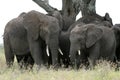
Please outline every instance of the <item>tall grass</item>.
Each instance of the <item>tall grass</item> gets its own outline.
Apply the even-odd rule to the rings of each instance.
[[[120,71],[115,71],[113,66],[112,68],[109,63],[105,62],[103,62],[97,65],[94,70],[86,70],[83,68],[76,71],[77,70],[66,69],[62,68],[57,71],[56,71],[52,69],[41,68],[39,71],[34,68],[32,69],[34,70],[29,70],[19,69],[17,62],[15,60],[13,67],[11,68],[7,68],[6,64],[5,63],[4,50],[2,49],[0,49],[0,80],[120,80]]]

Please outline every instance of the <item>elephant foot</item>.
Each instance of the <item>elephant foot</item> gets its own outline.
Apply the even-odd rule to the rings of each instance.
[[[57,71],[60,67],[60,64],[56,64],[57,65],[52,66],[54,65],[49,66],[51,67],[49,68]]]
[[[42,64],[40,65],[36,65],[36,63],[33,67],[34,70],[38,71],[42,69],[47,69],[47,67]]]
[[[13,66],[13,62],[7,62],[7,68],[11,68]]]
[[[34,65],[32,70],[36,72],[38,72],[40,70],[40,66],[38,65]]]
[[[120,69],[120,61],[116,62],[116,64],[115,71],[119,71]]]
[[[70,66],[68,65],[64,65],[64,64],[60,66],[63,68],[68,68]]]

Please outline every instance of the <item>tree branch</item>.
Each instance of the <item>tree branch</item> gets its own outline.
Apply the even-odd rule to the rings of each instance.
[[[95,6],[96,0],[91,0],[88,6],[89,10],[94,13],[96,13],[96,7]]]
[[[49,0],[44,0],[45,3],[49,4]]]
[[[76,13],[76,17],[77,15],[80,11],[80,0],[72,0],[75,13]]]
[[[58,9],[52,7],[52,6],[49,5],[49,1],[47,0],[33,0],[34,2],[44,9],[45,9],[46,12],[50,13],[56,10]]]
[[[90,15],[95,14],[96,14],[96,9],[95,4],[96,6],[95,2],[96,4],[96,0],[80,0],[80,6],[82,14],[82,16]]]

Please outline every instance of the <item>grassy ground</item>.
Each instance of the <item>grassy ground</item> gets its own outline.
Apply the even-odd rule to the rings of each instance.
[[[105,63],[100,64],[97,66],[96,67],[94,70],[90,70],[80,69],[78,71],[66,69],[60,69],[57,71],[56,71],[52,69],[48,69],[50,70],[43,68],[38,71],[37,71],[34,67],[32,71],[26,70],[20,70],[16,62],[15,62],[13,67],[9,69],[6,67],[4,53],[3,49],[0,48],[0,80],[120,80],[120,71],[115,71],[114,68],[110,67],[109,63],[103,62]]]

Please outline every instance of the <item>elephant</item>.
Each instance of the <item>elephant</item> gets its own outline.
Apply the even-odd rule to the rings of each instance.
[[[63,19],[61,13],[57,10],[54,11],[46,15],[54,17],[57,19],[58,19],[60,28],[61,31],[63,28]]]
[[[96,14],[93,16],[88,15],[90,16],[86,16],[82,17],[75,22],[66,30],[62,30],[60,34],[60,38],[59,41],[60,45],[60,49],[61,49],[63,53],[62,58],[62,60],[65,66],[68,67],[70,64],[69,52],[70,50],[70,42],[69,38],[71,30],[78,24],[87,24],[91,23],[96,24],[100,26],[112,27],[113,23],[112,24],[112,20],[108,13],[106,13],[105,16],[101,17],[100,15]]]
[[[61,30],[60,28],[58,19],[54,17],[46,15],[40,12],[33,10],[31,11],[30,11],[25,15],[23,20],[24,26],[27,32],[27,36],[28,42],[30,49],[31,54],[36,65],[39,67],[44,64],[43,57],[44,56],[48,57],[47,56],[47,54],[44,53],[44,49],[48,49],[47,50],[46,52],[48,53],[48,56],[51,56],[52,62],[53,67],[55,68],[59,67],[59,65],[58,52],[60,51],[59,46],[59,35]]]
[[[14,60],[14,56],[16,56],[17,61],[22,69],[23,65],[24,66],[26,67],[30,65],[32,66],[34,63],[33,59],[30,53],[28,42],[27,38],[27,34],[23,24],[23,17],[27,14],[24,12],[22,13],[18,16],[18,17],[11,20],[6,24],[4,31],[3,39],[4,43],[5,54],[6,62],[8,66],[9,67],[13,65]]]
[[[115,24],[115,26],[114,24],[112,28],[115,34],[117,46],[116,44],[116,55],[117,61],[120,61],[120,24]]]
[[[104,23],[104,21],[106,21],[108,22],[102,25],[106,25],[107,24],[112,27],[113,25],[112,19],[109,15],[109,13],[105,13],[105,17],[104,15],[103,17],[97,14],[93,15],[90,15],[82,17],[79,19],[78,19],[76,23],[82,22],[86,24],[93,23],[95,24]]]
[[[113,28],[109,28],[104,26],[99,26],[95,24],[87,24],[83,25],[79,24],[75,26],[70,33],[70,44],[71,42],[70,49],[70,53],[69,57],[70,55],[71,64],[76,68],[78,69],[82,62],[87,59],[87,60],[89,64],[90,69],[93,69],[95,65],[96,61],[97,60],[104,59],[102,60],[114,61],[114,60],[116,56],[115,57],[116,45],[116,41],[114,33],[112,29]]]

